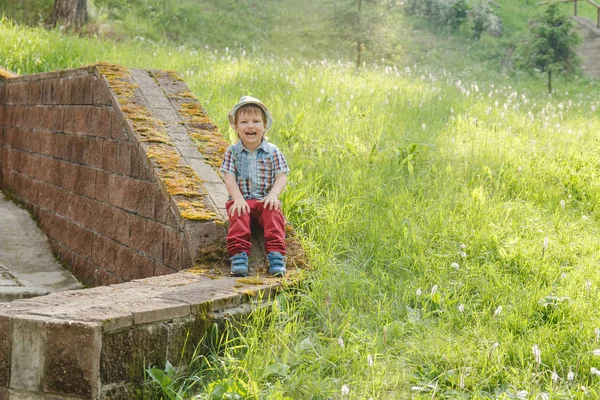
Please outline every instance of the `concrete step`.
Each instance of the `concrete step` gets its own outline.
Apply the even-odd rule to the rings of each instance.
[[[66,271],[53,255],[46,237],[27,211],[5,198],[0,191],[0,302],[45,295],[49,293],[84,288],[70,272]]]

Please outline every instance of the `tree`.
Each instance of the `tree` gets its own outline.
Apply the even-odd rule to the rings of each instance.
[[[337,36],[349,42],[355,48],[357,69],[360,67],[365,50],[381,47],[387,41],[383,38],[384,18],[384,9],[382,0],[343,0],[335,2],[332,19],[334,31]],[[388,3],[388,9],[393,7],[393,3]]]
[[[79,28],[87,22],[87,0],[55,0],[53,11],[49,19],[47,24],[52,27],[57,25],[61,25],[68,29],[69,28]]]
[[[549,93],[552,93],[552,77],[553,73],[570,73],[578,70],[580,60],[576,55],[575,50],[581,39],[577,34],[572,31],[573,24],[568,17],[560,13],[556,3],[549,5],[541,20],[536,23],[530,30],[529,40],[524,49],[524,58],[519,62],[520,66],[532,72],[537,70],[543,73],[547,73],[548,79],[548,87]]]

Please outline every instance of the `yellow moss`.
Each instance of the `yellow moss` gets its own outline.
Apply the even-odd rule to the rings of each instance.
[[[150,159],[154,159],[160,167],[165,168],[176,168],[181,158],[178,152],[174,150],[174,148],[170,146],[160,145],[155,145],[148,148],[147,155]]]
[[[18,76],[18,75],[11,72],[7,70],[0,68],[0,81],[12,78]]]
[[[202,221],[209,221],[217,218],[217,215],[206,208],[203,203],[197,202],[181,201],[177,203],[177,204],[181,212],[181,216],[186,219]]]
[[[172,195],[182,195],[188,197],[199,197],[204,195],[204,191],[202,183],[195,173],[192,168],[180,165],[175,168],[162,168],[159,173],[167,187],[168,193]]]
[[[187,90],[183,90],[178,92],[173,96],[176,97],[181,98],[185,98],[196,99],[196,97],[191,91]]]
[[[254,277],[248,277],[237,279],[236,278],[236,282],[246,285],[261,285],[265,284],[265,281],[258,276]],[[253,294],[250,290],[249,294]]]
[[[177,72],[173,70],[169,70],[165,72],[167,72],[168,76],[174,80],[179,81],[183,81],[183,80]]]

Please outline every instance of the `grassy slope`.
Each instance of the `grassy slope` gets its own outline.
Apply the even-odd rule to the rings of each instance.
[[[301,290],[294,305],[281,298],[274,318],[257,317],[210,365],[202,364],[209,392],[216,384],[265,398],[337,398],[343,385],[349,387],[349,398],[466,397],[513,395],[519,390],[577,397],[580,384],[598,393],[598,381],[589,368],[600,367],[591,351],[599,346],[593,330],[600,325],[597,313],[600,278],[596,271],[600,212],[597,158],[599,148],[598,100],[579,83],[565,83],[553,97],[531,93],[541,84],[509,81],[496,61],[480,62],[486,45],[432,35],[423,21],[411,21],[420,32],[405,31],[404,59],[411,71],[369,67],[359,75],[349,66],[326,63],[308,64],[258,56],[234,56],[223,51],[197,51],[139,42],[120,44],[74,38],[1,24],[0,65],[26,73],[79,66],[101,60],[137,67],[176,69],[182,74],[221,127],[227,127],[225,113],[241,94],[252,93],[268,103],[277,118],[271,138],[282,147],[294,170],[284,200],[287,215],[304,234],[316,268],[310,289]],[[541,350],[541,365],[536,364],[531,348],[536,344]],[[576,374],[573,382],[567,379],[570,368]],[[560,379],[554,384],[551,374],[555,369]]]

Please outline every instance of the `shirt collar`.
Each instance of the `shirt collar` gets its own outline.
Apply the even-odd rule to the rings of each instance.
[[[271,147],[268,143],[266,139],[263,139],[260,145],[257,149],[257,150],[261,150],[266,153],[271,153]],[[233,149],[237,155],[238,154],[239,154],[244,150],[248,151],[243,145],[242,141],[240,140],[235,144],[233,145]]]

